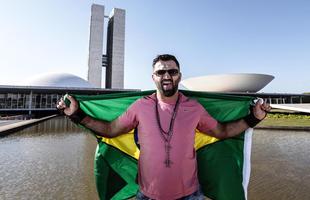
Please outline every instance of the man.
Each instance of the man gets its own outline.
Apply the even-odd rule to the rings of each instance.
[[[79,108],[79,104],[72,96],[67,97],[71,102],[70,107],[67,107],[62,99],[56,107],[61,110],[75,122],[80,123],[104,137],[115,137],[131,130],[137,127],[140,147],[140,155],[138,163],[138,179],[140,190],[137,195],[137,199],[154,199],[161,200],[184,199],[204,199],[204,195],[200,192],[197,174],[196,152],[194,146],[195,129],[214,137],[222,139],[235,136],[247,129],[254,126],[265,118],[267,112],[271,109],[268,104],[259,102],[255,105],[250,114],[243,119],[228,123],[223,124],[218,122],[196,101],[188,98],[178,91],[178,86],[182,75],[180,71],[179,63],[175,57],[171,55],[165,54],[156,57],[153,61],[153,72],[152,77],[157,89],[156,93],[138,100],[130,106],[130,107],[123,115],[111,122],[99,121],[88,116]]]

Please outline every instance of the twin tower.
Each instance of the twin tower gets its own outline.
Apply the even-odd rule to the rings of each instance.
[[[120,89],[124,89],[124,54],[125,32],[125,10],[116,8],[113,9],[109,16],[106,16],[104,10],[104,6],[100,5],[93,4],[91,10],[90,38],[89,43],[88,77],[88,81],[94,86],[100,88],[102,87],[102,68],[105,67],[105,88]],[[105,19],[107,19],[106,27],[106,54],[103,53]]]

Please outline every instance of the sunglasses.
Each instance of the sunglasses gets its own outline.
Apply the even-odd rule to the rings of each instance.
[[[153,73],[157,76],[162,76],[166,74],[168,72],[169,75],[171,76],[175,76],[179,74],[179,70],[177,69],[171,69],[167,70],[158,70]]]

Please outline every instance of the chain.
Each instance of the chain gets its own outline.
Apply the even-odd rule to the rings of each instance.
[[[174,122],[177,114],[177,112],[179,105],[180,95],[178,95],[178,98],[175,105],[172,116],[170,121],[169,128],[168,132],[164,131],[161,125],[160,121],[160,117],[158,107],[158,102],[157,95],[155,95],[156,97],[156,107],[155,105],[156,112],[156,116],[157,122],[160,132],[160,134],[165,144],[165,148],[166,158],[164,162],[164,165],[165,163],[166,167],[170,167],[173,162],[170,159],[170,151],[172,147],[171,147],[170,143],[173,133]]]

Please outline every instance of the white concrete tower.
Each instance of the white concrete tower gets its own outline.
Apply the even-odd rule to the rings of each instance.
[[[102,76],[102,61],[103,47],[104,15],[104,6],[95,4],[93,4],[91,8],[91,20],[90,29],[89,50],[88,71],[88,81],[93,85],[97,87],[101,88]]]
[[[106,71],[106,88],[120,89],[124,89],[124,55],[125,33],[125,10],[116,8],[114,8],[111,13],[109,17],[107,36],[107,53],[108,63]]]

